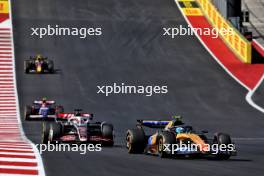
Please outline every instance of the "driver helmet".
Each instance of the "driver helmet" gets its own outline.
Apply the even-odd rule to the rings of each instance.
[[[83,124],[86,124],[88,122],[88,118],[82,117],[80,121],[82,125]]]
[[[43,108],[47,107],[46,104],[47,103],[42,103],[41,108]]]
[[[184,132],[184,128],[181,127],[177,127],[175,130],[176,133],[183,133]]]
[[[42,56],[39,54],[36,55],[36,59],[37,61],[41,60]]]
[[[43,104],[46,104],[47,99],[48,98],[44,97],[42,99]]]

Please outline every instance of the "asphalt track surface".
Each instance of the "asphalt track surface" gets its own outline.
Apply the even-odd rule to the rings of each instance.
[[[217,64],[194,36],[183,36],[172,39],[162,36],[162,28],[186,24],[173,0],[136,0],[132,1],[110,0],[66,0],[62,1],[46,0],[27,0],[23,1],[13,0],[13,15],[16,59],[17,77],[21,114],[24,106],[43,96],[53,99],[70,111],[74,108],[81,108],[94,113],[97,120],[106,120],[115,124],[116,146],[112,148],[104,148],[102,152],[92,152],[82,156],[76,152],[47,152],[42,155],[47,176],[63,175],[67,176],[78,175],[96,175],[100,176],[109,175],[122,176],[147,175],[205,175],[238,175],[243,176],[263,174],[264,116],[248,105],[245,100],[246,90],[239,85]],[[139,155],[129,155],[124,147],[124,136],[126,129],[134,127],[136,120],[142,118],[165,119],[176,114],[181,114],[186,122],[195,126],[199,129],[207,129],[212,132],[219,131],[230,133],[235,139],[239,152],[237,156],[228,161],[215,161],[204,159],[191,160],[187,159],[161,159],[155,156]],[[90,38],[85,40],[74,37],[49,37],[42,39],[30,36],[30,28],[44,26],[50,24],[79,27],[86,26],[103,27],[103,36]],[[168,85],[169,92],[165,95],[154,95],[150,97],[139,95],[114,95],[107,97],[101,94],[97,94],[97,85],[109,85],[114,82],[119,83],[125,82],[129,85]],[[54,60],[58,71],[56,75],[24,75],[23,70],[23,60],[29,56],[38,53],[43,53]],[[39,143],[41,126],[39,122],[23,122],[23,126],[28,137],[35,143]]]
[[[252,97],[253,101],[258,105],[262,107],[264,107],[264,98],[263,100],[264,95],[263,92],[264,84],[262,81],[261,83],[257,89],[256,90]]]

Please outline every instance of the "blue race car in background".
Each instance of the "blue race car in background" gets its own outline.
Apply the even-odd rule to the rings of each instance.
[[[63,106],[58,105],[57,106],[55,101],[47,100],[46,99],[46,98],[41,99],[43,100],[35,100],[31,106],[29,105],[25,107],[24,116],[25,120],[54,120],[56,117],[56,115],[64,112],[64,110]]]

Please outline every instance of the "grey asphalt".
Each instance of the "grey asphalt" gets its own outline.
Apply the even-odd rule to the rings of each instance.
[[[65,107],[66,111],[70,111],[75,108],[80,108],[94,113],[97,120],[106,120],[114,124],[116,137],[116,146],[112,148],[104,148],[102,152],[91,152],[85,155],[81,155],[76,152],[47,152],[42,155],[47,176],[70,175],[96,175],[100,176],[111,175],[117,176],[130,175],[146,176],[151,175],[214,175],[224,176],[235,175],[246,176],[253,175],[257,176],[263,173],[264,116],[248,105],[245,100],[246,90],[233,80],[213,59],[194,36],[180,36],[173,39],[163,36],[162,27],[173,27],[186,24],[173,0],[136,0],[132,1],[112,0],[66,0],[62,1],[46,0],[27,0],[21,1],[13,0],[13,15],[16,59],[18,90],[22,116],[24,106],[43,96],[56,100]],[[221,131],[229,133],[233,136],[239,151],[238,156],[228,161],[215,161],[204,159],[191,160],[187,159],[162,159],[153,156],[139,155],[129,155],[124,147],[124,136],[126,129],[133,128],[137,119],[167,119],[176,114],[182,115],[185,121],[193,125],[198,129],[207,129],[211,132]],[[102,27],[103,35],[99,37],[90,37],[86,39],[79,39],[75,37],[48,37],[41,39],[31,36],[31,27],[42,27],[49,24],[73,27]],[[129,85],[167,85],[169,92],[164,95],[154,95],[150,97],[139,95],[112,95],[108,97],[97,93],[97,85],[110,85],[115,82],[119,84],[123,82]],[[58,70],[56,75],[24,75],[23,70],[23,59],[40,52],[53,59]],[[23,122],[23,126],[27,136],[35,143],[39,143],[41,126],[39,122]]]
[[[254,93],[252,97],[252,99],[258,106],[263,107],[264,107],[264,94],[263,92],[264,84],[262,81],[261,83],[258,87]]]

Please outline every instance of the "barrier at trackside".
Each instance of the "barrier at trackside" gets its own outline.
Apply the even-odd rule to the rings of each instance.
[[[212,25],[212,26],[220,31],[224,29],[224,30],[229,31],[234,31],[230,34],[226,35],[220,35],[223,40],[232,51],[245,63],[252,63],[252,47],[250,42],[243,36],[218,12],[216,8],[211,2],[211,0],[196,0],[200,6],[204,14]]]

